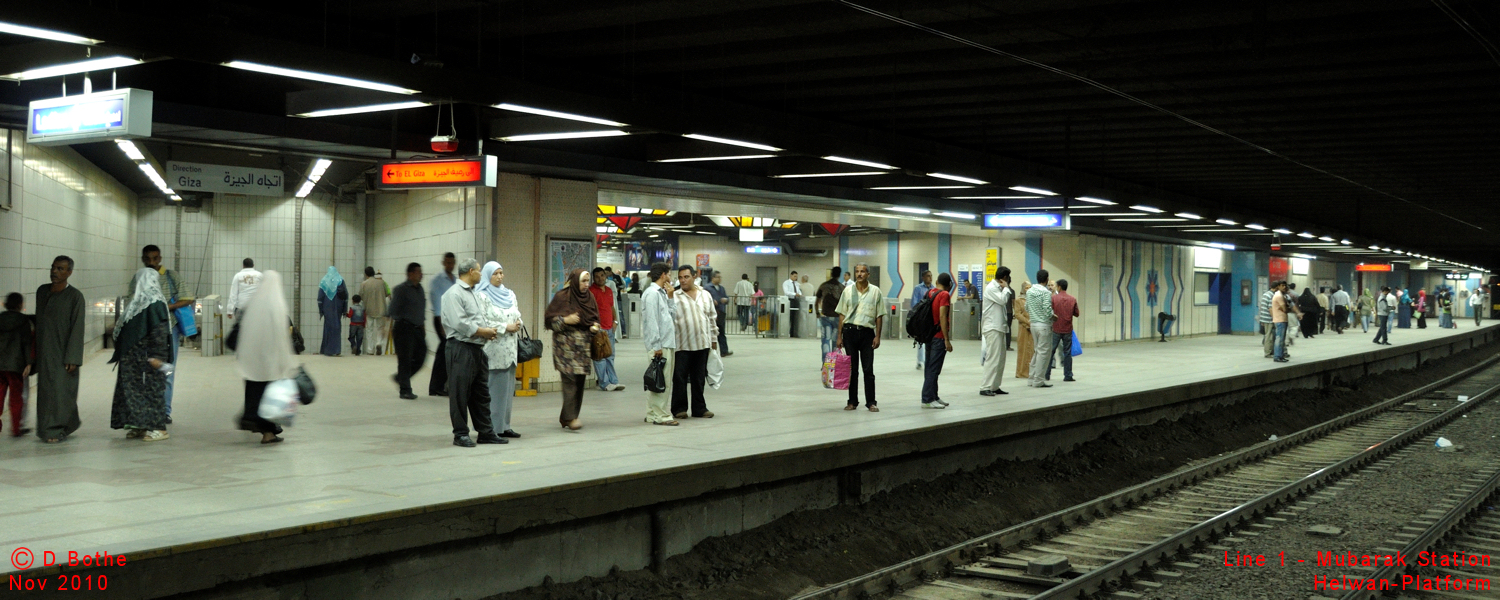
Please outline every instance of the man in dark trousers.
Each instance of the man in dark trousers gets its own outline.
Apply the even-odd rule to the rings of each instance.
[[[938,396],[938,382],[945,360],[946,354],[954,351],[950,340],[951,308],[951,297],[949,291],[952,287],[952,279],[948,273],[942,273],[937,276],[936,287],[931,288],[928,295],[933,297],[931,317],[938,328],[932,339],[925,347],[927,351],[924,367],[924,383],[921,393],[922,408],[945,409],[949,405]]]
[[[392,378],[399,385],[401,399],[412,400],[418,399],[411,388],[411,377],[421,369],[427,354],[427,347],[423,323],[425,317],[426,299],[422,285],[423,272],[420,263],[408,263],[406,271],[406,280],[392,288],[387,315],[392,323],[392,339],[398,362],[398,371]],[[442,356],[437,360],[442,363]]]
[[[438,338],[438,344],[428,391],[431,396],[448,396],[446,360],[447,335],[443,327],[441,313],[443,295],[456,283],[457,279],[453,272],[456,262],[455,253],[447,252],[442,260],[444,271],[433,277],[429,285],[430,302],[433,315],[433,326]]]

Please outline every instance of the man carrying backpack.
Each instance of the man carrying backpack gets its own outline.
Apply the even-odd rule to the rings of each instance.
[[[922,408],[943,409],[949,405],[938,397],[938,379],[941,373],[946,354],[953,351],[952,343],[948,339],[951,320],[951,299],[950,292],[952,281],[949,273],[943,273],[938,276],[936,285],[913,311],[913,317],[931,325],[920,332],[926,339],[918,338],[918,342],[924,344],[927,351],[924,374],[924,383],[921,394]]]

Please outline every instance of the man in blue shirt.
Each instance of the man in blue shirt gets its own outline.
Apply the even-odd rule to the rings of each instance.
[[[909,308],[915,308],[918,303],[933,289],[933,276],[931,270],[924,270],[920,275],[920,283],[915,287],[910,300]],[[926,360],[926,346],[922,344],[918,344],[917,349],[917,355],[918,359],[916,369],[921,370],[924,368]]]
[[[433,324],[438,339],[438,343],[428,391],[430,396],[448,396],[446,361],[442,358],[446,356],[447,335],[443,328],[441,316],[443,294],[454,285],[457,279],[453,272],[456,264],[456,257],[454,253],[446,252],[442,260],[443,271],[432,278],[429,287],[429,302],[432,308]]]

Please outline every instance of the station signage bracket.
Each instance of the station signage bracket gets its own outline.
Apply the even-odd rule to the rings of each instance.
[[[496,187],[498,175],[498,159],[492,155],[482,156],[381,162],[375,188],[382,190],[399,190],[470,187]]]
[[[27,143],[42,146],[52,146],[128,138],[146,138],[152,136],[153,92],[142,89],[124,88],[114,90],[39,100],[30,102],[27,113]]]
[[[1067,230],[1071,228],[1069,215],[1065,212],[1026,212],[1022,213],[989,213],[981,215],[981,229],[1030,229],[1053,230]]]

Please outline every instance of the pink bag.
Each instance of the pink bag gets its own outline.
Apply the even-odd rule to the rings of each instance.
[[[851,358],[838,349],[826,355],[822,371],[823,381],[826,388],[845,390],[849,388],[851,365]]]

